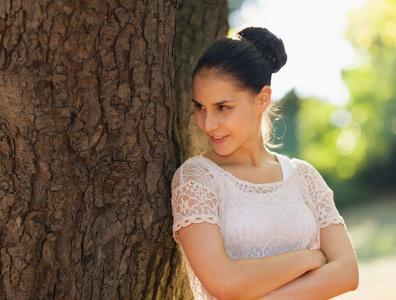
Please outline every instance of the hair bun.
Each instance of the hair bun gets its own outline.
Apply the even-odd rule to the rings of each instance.
[[[271,68],[272,73],[276,73],[285,65],[287,60],[287,56],[284,45],[282,40],[265,28],[255,27],[249,27],[239,31],[238,35],[255,45],[268,62]]]

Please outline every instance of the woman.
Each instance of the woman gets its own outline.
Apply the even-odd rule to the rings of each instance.
[[[211,141],[212,149],[203,155],[188,159],[175,173],[172,184],[172,203],[174,219],[174,238],[181,246],[195,299],[327,299],[357,288],[358,280],[358,270],[355,255],[342,218],[335,207],[332,193],[318,172],[306,162],[274,153],[269,150],[272,129],[269,116],[271,112],[271,75],[279,70],[286,62],[287,57],[282,41],[264,28],[246,28],[239,33],[237,39],[221,39],[208,48],[199,61],[193,73],[193,101],[197,124]]]

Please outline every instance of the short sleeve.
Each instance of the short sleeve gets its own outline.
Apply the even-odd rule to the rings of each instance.
[[[324,228],[331,224],[341,224],[345,225],[344,221],[337,209],[334,200],[334,194],[318,171],[311,165],[307,162],[301,161],[301,167],[303,175],[304,176],[312,203],[312,208],[320,228]]]
[[[176,242],[179,242],[177,232],[181,228],[194,223],[199,223],[206,222],[220,226],[218,211],[218,199],[213,176],[209,170],[202,166],[186,161],[176,172],[172,181],[172,212],[174,221],[173,226],[173,235]]]

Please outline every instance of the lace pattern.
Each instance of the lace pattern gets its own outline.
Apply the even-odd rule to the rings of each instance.
[[[320,247],[320,229],[334,223],[344,223],[335,206],[332,192],[316,169],[306,162],[295,159],[291,160],[294,167],[292,172],[288,178],[280,182],[265,184],[255,184],[240,180],[211,161],[201,156],[197,156],[186,161],[175,173],[172,183],[172,208],[174,219],[173,231],[175,240],[179,242],[177,232],[180,228],[191,224],[206,222],[218,225],[222,234],[227,254],[231,259],[262,257],[279,254],[296,249],[306,248],[311,249]],[[216,299],[209,295],[196,276],[188,262],[184,254],[191,286],[196,299]]]
[[[218,197],[214,187],[214,177],[210,170],[204,167],[196,168],[192,167],[179,168],[175,174],[172,181],[172,210],[174,218],[174,224],[173,228],[175,241],[178,241],[177,231],[182,227],[195,223],[209,222],[208,223],[220,225],[218,213]]]
[[[311,165],[304,161],[298,160],[298,167],[299,173],[304,175],[306,186],[311,199],[310,205],[315,213],[316,218],[321,229],[328,226],[328,225],[341,223],[345,225],[343,218],[340,215],[335,205],[333,192],[328,186],[318,171]]]

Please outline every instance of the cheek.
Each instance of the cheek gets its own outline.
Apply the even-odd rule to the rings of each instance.
[[[257,115],[247,112],[240,121],[241,127],[243,127],[245,130],[250,132],[251,131],[255,129],[257,125]]]

